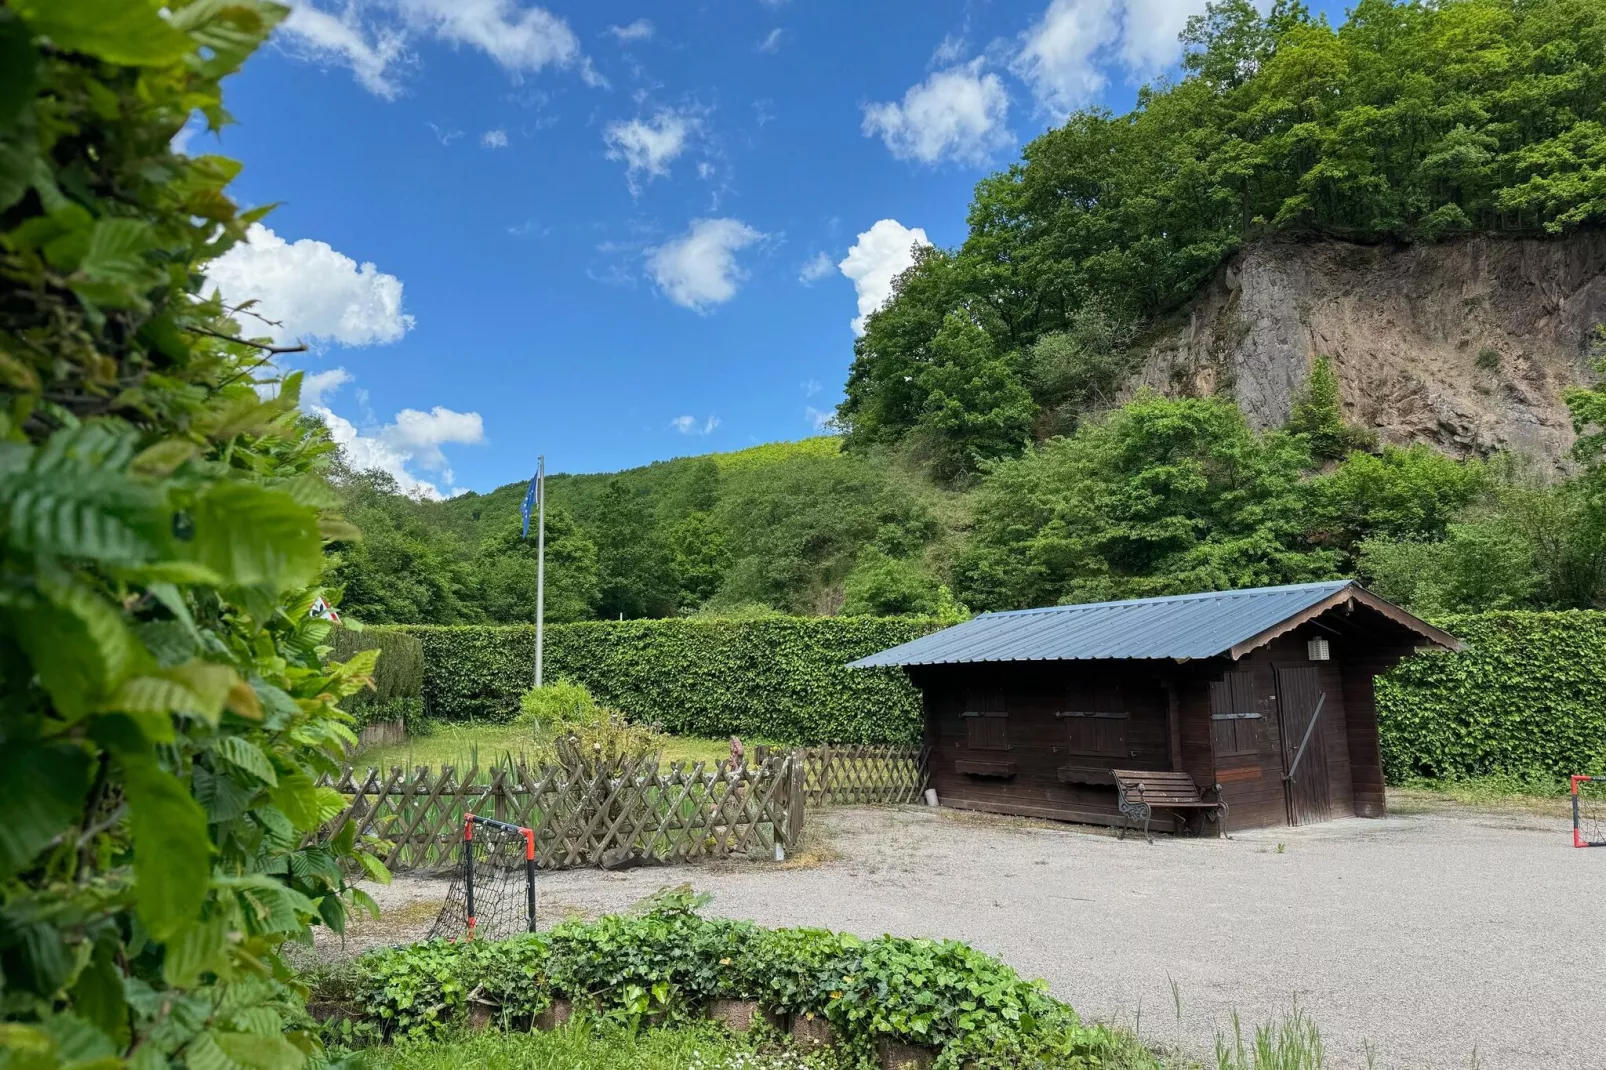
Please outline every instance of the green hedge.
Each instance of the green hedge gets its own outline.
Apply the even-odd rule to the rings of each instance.
[[[602,701],[640,720],[657,721],[672,733],[719,737],[731,734],[784,742],[917,742],[921,734],[920,698],[900,670],[847,670],[846,663],[940,628],[933,620],[900,618],[764,618],[755,620],[676,619],[568,624],[546,629],[545,675],[585,685]],[[424,644],[424,703],[431,716],[452,720],[508,720],[517,714],[519,694],[532,683],[533,626],[408,626],[404,630]]]
[[[1468,644],[1463,653],[1426,653],[1410,658],[1378,683],[1378,694],[1385,772],[1391,783],[1417,777],[1456,779],[1502,773],[1564,775],[1606,772],[1606,612],[1577,611],[1548,613],[1504,612],[1450,617],[1435,621]]]
[[[377,649],[381,652],[375,667],[373,690],[364,690],[341,700],[341,708],[355,717],[359,724],[417,715],[421,710],[425,665],[423,643],[397,627],[371,627],[358,631],[338,626],[330,633],[331,660],[343,662],[362,650]]]

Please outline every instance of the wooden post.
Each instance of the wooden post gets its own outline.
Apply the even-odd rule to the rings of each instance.
[[[1167,695],[1167,715],[1170,761],[1170,771],[1183,771],[1182,758],[1180,705],[1177,682],[1173,676],[1167,675],[1162,682]]]

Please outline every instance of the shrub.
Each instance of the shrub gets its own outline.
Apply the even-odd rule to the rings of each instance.
[[[1500,369],[1502,362],[1502,357],[1498,350],[1486,347],[1480,350],[1475,359],[1475,364],[1478,369],[1489,371],[1494,371]]]
[[[549,729],[561,725],[585,725],[595,722],[598,716],[597,703],[589,690],[582,685],[560,680],[540,687],[527,690],[520,697],[518,722]]]
[[[547,629],[545,662],[552,675],[584,686],[602,703],[677,734],[722,737],[734,734],[782,741],[892,743],[917,741],[922,731],[920,697],[900,670],[849,670],[846,663],[937,629],[942,623],[925,618],[774,618],[741,620],[679,619],[580,623]],[[424,703],[432,718],[505,721],[515,718],[530,675],[531,626],[408,626],[404,630],[424,643]]]
[[[1414,778],[1458,779],[1496,774],[1561,776],[1606,770],[1606,612],[1574,611],[1566,612],[1502,612],[1441,618],[1435,622],[1466,642],[1466,651],[1426,653],[1410,658],[1378,682],[1377,695],[1385,772],[1392,783]]]
[[[659,892],[633,914],[562,923],[543,935],[523,935],[501,942],[456,944],[440,941],[368,952],[357,964],[357,1010],[372,1032],[385,1036],[436,1036],[464,1016],[470,993],[498,1002],[505,1023],[540,1010],[558,995],[574,1000],[578,1014],[634,1028],[645,1021],[682,1022],[699,1017],[708,1000],[722,998],[754,999],[772,1010],[827,1014],[849,1051],[866,1052],[878,1036],[943,1047],[940,1066],[948,1067],[1093,1066],[1111,1039],[1102,1029],[1082,1027],[1073,1011],[1003,963],[960,943],[889,937],[867,940],[817,929],[768,930],[744,921],[701,917],[698,912],[705,899],[684,887]]]

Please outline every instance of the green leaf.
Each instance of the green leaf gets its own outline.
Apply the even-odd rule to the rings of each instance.
[[[78,266],[77,274],[88,280],[139,285],[148,281],[153,269],[143,255],[155,248],[149,224],[139,220],[124,218],[102,218],[95,223],[84,255]]]
[[[227,763],[251,775],[270,786],[277,786],[278,780],[275,771],[267,757],[258,746],[240,736],[229,736],[218,739],[212,750]]]
[[[205,810],[209,823],[219,824],[233,820],[250,811],[252,802],[261,789],[255,785],[248,786],[238,783],[226,774],[212,772],[198,766],[191,773],[194,796]]]
[[[288,495],[245,484],[228,483],[214,486],[194,508],[194,538],[190,548],[193,558],[219,575],[228,584],[244,587],[263,585],[282,590],[305,587],[316,578],[324,564],[315,511],[296,504]]]
[[[115,959],[118,949],[116,940],[102,939],[97,945],[90,961],[79,975],[71,993],[74,1010],[113,1039],[114,1044],[119,1048],[126,1046],[129,1031],[127,1007],[124,999],[123,980]]]
[[[153,759],[123,761],[134,845],[135,901],[140,918],[155,940],[166,941],[198,914],[209,888],[210,854],[205,812],[179,780],[161,769]]]
[[[32,184],[38,155],[38,137],[35,113],[32,108],[25,108],[9,121],[0,121],[0,211],[7,210],[24,196]]]
[[[219,1032],[212,1035],[218,1048],[225,1054],[233,1065],[251,1070],[298,1070],[305,1061],[305,1055],[282,1035],[267,1037],[250,1033]]]
[[[55,1014],[42,1022],[42,1027],[55,1041],[57,1058],[66,1066],[96,1063],[101,1060],[112,1060],[114,1066],[116,1050],[110,1038],[93,1024],[74,1014]]]
[[[165,943],[162,968],[164,980],[171,986],[186,988],[195,985],[203,973],[220,971],[225,965],[228,942],[228,926],[225,917],[214,917],[186,925]]]
[[[31,35],[14,11],[8,8],[0,8],[0,129],[10,125],[31,101],[36,91],[38,54],[31,41]]]
[[[47,843],[79,820],[89,786],[91,761],[84,749],[66,744],[12,740],[0,747],[0,783],[6,786],[0,794],[0,883],[21,872]]]
[[[11,0],[11,4],[22,16],[34,32],[48,37],[57,48],[84,53],[113,63],[131,66],[162,66],[175,62],[193,50],[194,42],[158,15],[158,5],[147,0]]]

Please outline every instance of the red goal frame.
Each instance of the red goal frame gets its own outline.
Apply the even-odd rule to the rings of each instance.
[[[1579,784],[1585,782],[1606,781],[1606,777],[1586,775],[1573,775],[1569,778],[1573,823],[1573,844],[1574,848],[1606,847],[1606,841],[1589,841],[1584,838],[1581,821],[1579,798]]]

